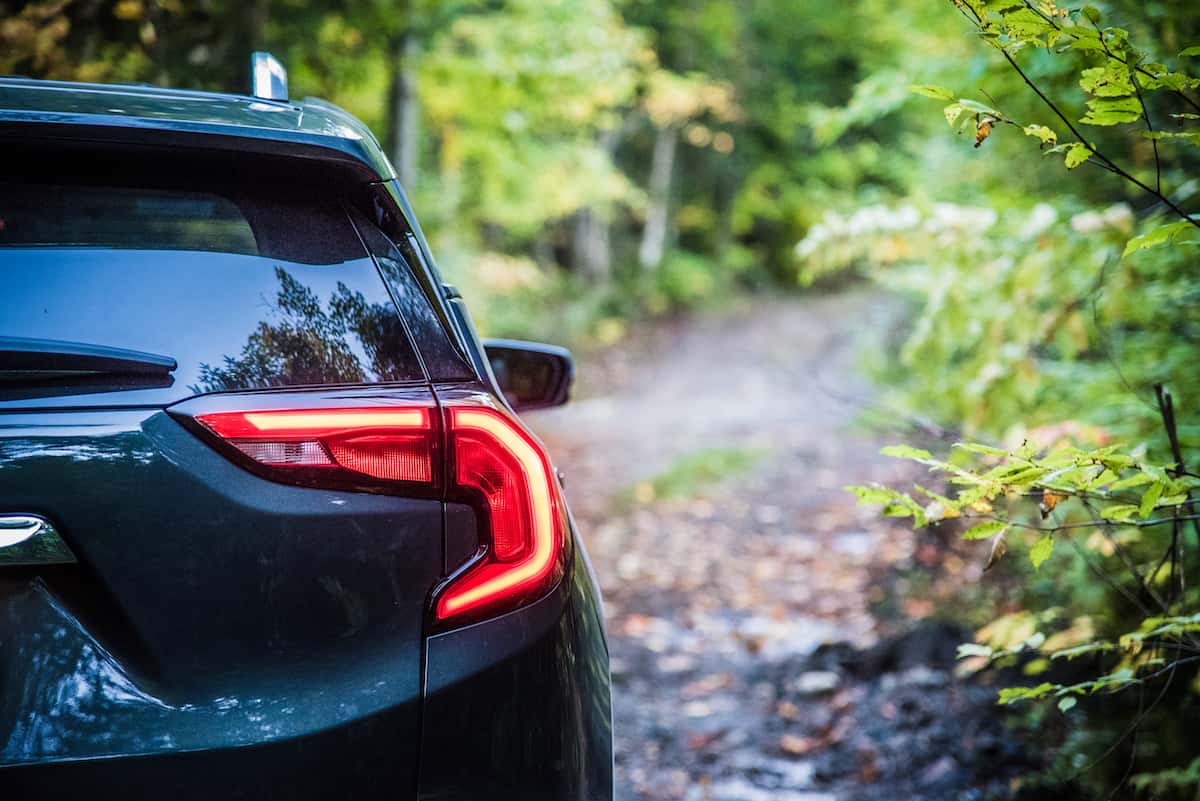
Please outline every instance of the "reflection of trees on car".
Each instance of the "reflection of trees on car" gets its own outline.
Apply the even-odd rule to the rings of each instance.
[[[226,355],[220,367],[202,363],[197,391],[214,392],[251,387],[265,387],[302,384],[355,383],[411,378],[411,358],[406,358],[404,347],[407,343],[401,322],[394,308],[384,304],[370,304],[360,292],[351,292],[341,281],[325,306],[314,292],[280,267],[275,269],[281,286],[276,297],[277,321],[261,321],[238,356]],[[365,366],[351,344],[351,336],[357,337],[368,362]]]

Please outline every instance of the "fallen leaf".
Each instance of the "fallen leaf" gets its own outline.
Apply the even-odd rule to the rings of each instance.
[[[797,720],[800,716],[800,708],[795,704],[788,701],[784,701],[777,706],[776,713],[780,718],[791,721]]]
[[[688,699],[704,697],[733,684],[735,679],[730,673],[721,673],[703,677],[684,686],[680,692],[681,696]]]
[[[803,756],[808,754],[814,750],[820,745],[819,741],[813,738],[790,734],[784,734],[781,738],[779,744],[780,750],[787,754],[794,756]]]
[[[720,729],[712,732],[694,732],[688,735],[687,742],[688,748],[692,750],[703,750],[713,745],[723,738],[728,731],[724,729]]]

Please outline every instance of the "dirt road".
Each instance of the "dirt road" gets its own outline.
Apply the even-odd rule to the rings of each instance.
[[[898,305],[872,293],[772,301],[671,324],[643,343],[580,366],[586,395],[565,408],[530,416],[566,477],[566,488],[606,596],[612,653],[619,798],[733,801],[822,801],[853,798],[982,798],[976,767],[956,751],[997,748],[963,710],[991,708],[994,692],[953,683],[946,663],[958,633],[926,628],[904,641],[877,646],[881,626],[871,607],[888,599],[880,579],[891,566],[912,560],[913,535],[855,507],[842,487],[853,482],[900,480],[910,468],[877,454],[882,441],[857,429],[858,398],[870,397],[870,386],[857,369],[856,333],[895,324]],[[934,722],[957,710],[961,722]]]

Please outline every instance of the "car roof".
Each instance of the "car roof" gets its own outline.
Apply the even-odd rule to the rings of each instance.
[[[149,85],[95,84],[0,76],[0,132],[27,132],[32,124],[53,135],[80,138],[93,134],[109,140],[147,141],[157,139],[199,142],[206,136],[255,142],[258,148],[286,154],[294,149],[325,148],[337,154],[336,158],[357,160],[380,180],[393,179],[396,174],[372,133],[363,123],[339,107],[317,98],[277,101],[241,95],[163,88]]]

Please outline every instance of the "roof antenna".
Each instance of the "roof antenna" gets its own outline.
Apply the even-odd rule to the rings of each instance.
[[[288,101],[287,75],[286,71],[280,62],[268,52],[258,51],[252,53],[251,61],[252,71],[252,96],[265,100]]]

